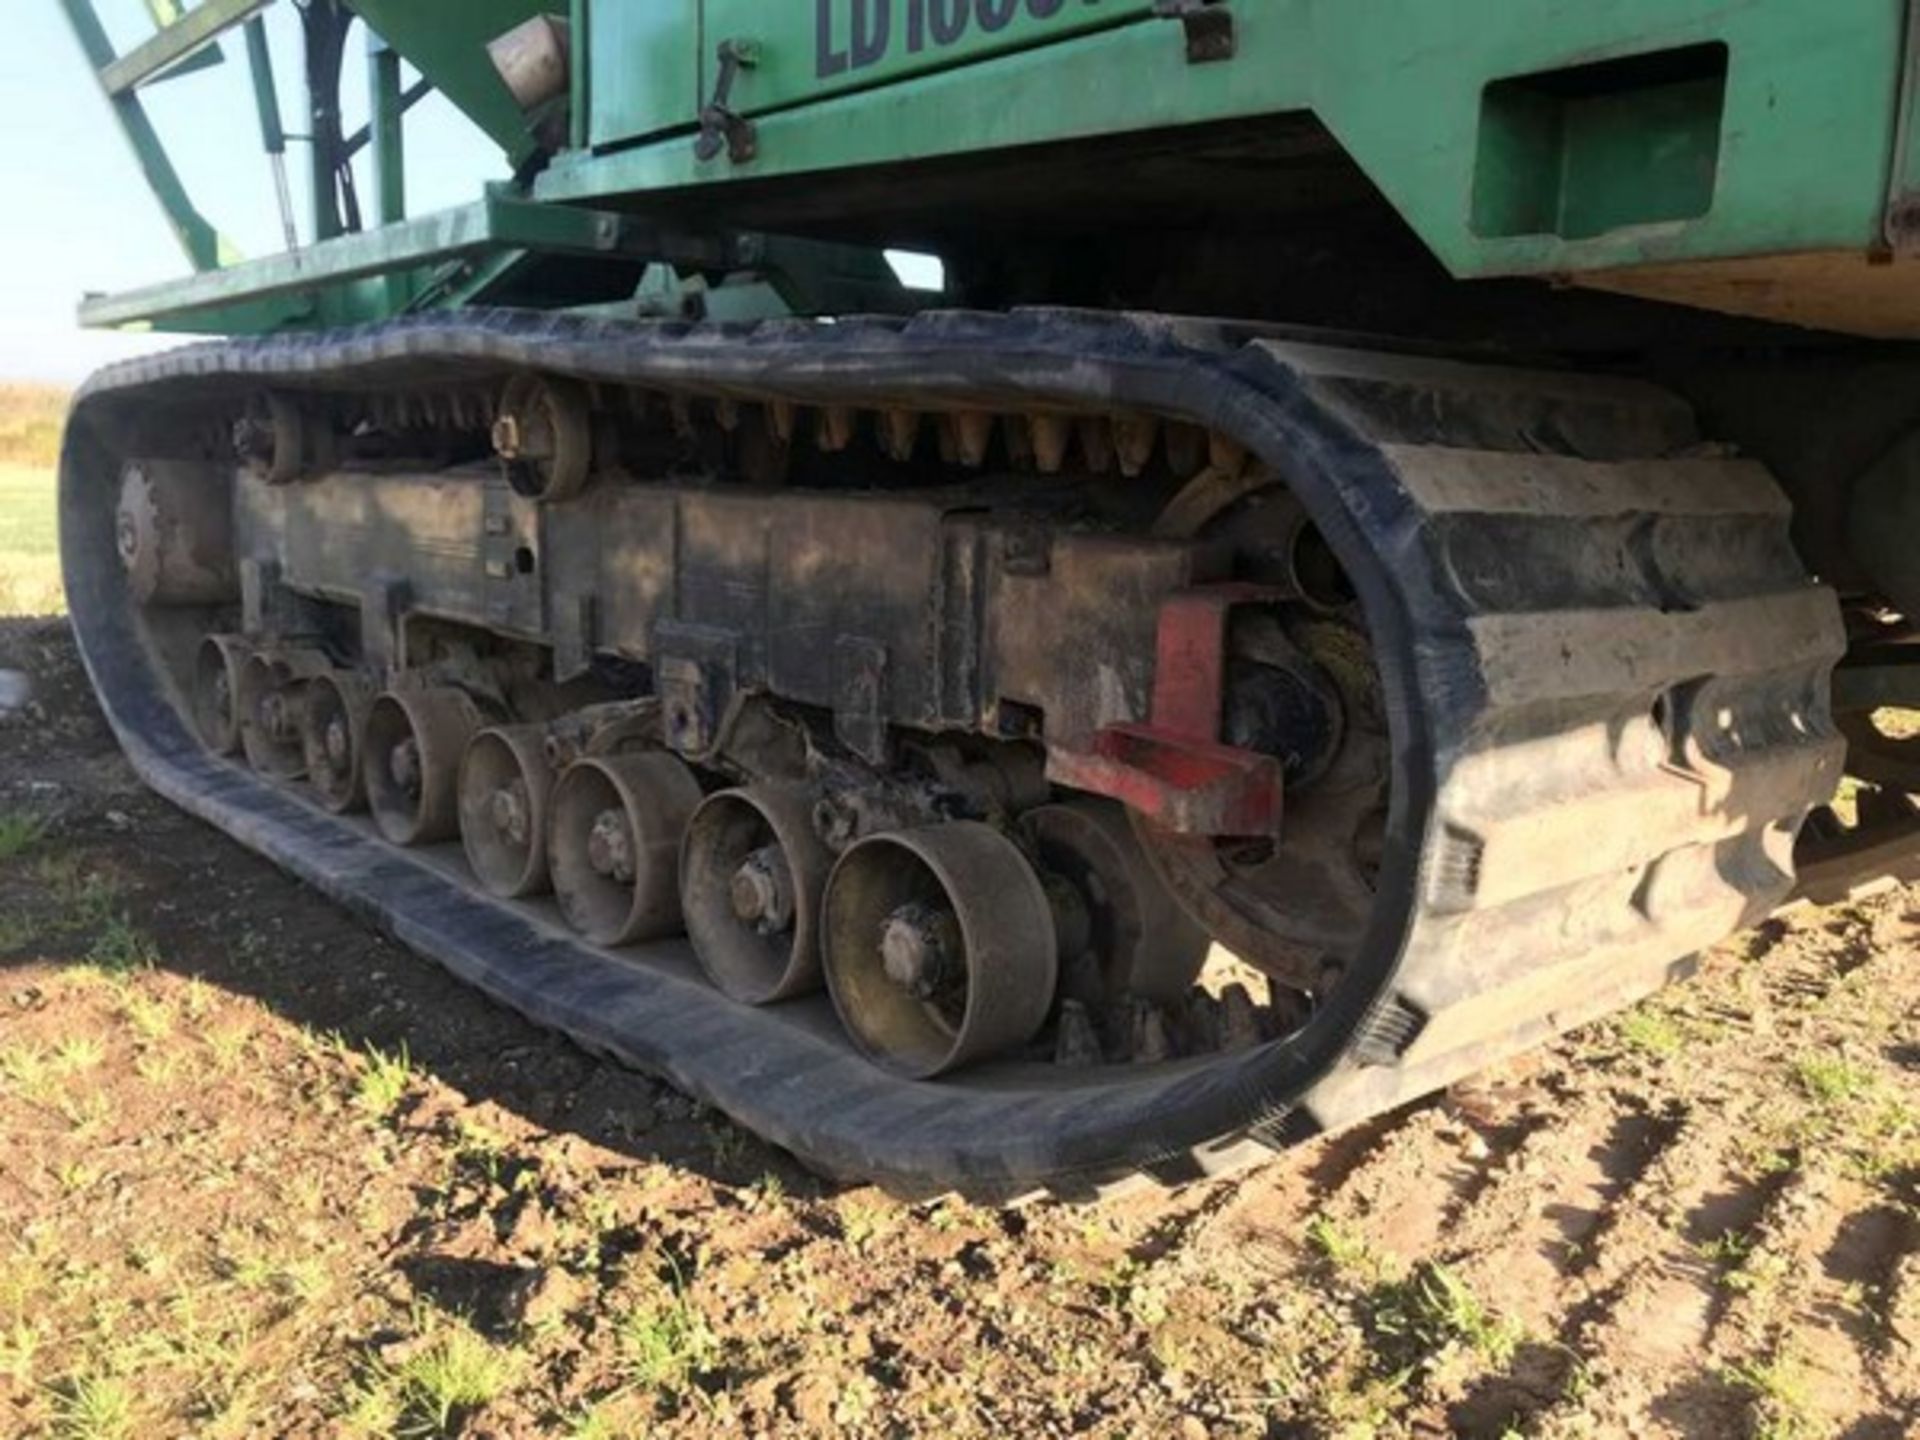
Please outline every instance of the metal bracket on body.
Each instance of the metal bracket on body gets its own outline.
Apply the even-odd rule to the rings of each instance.
[[[695,146],[696,158],[704,164],[716,159],[724,150],[735,165],[747,163],[757,158],[757,133],[755,125],[731,108],[733,89],[741,70],[754,68],[759,63],[759,46],[750,40],[725,40],[718,47],[719,71],[712,99],[700,112],[701,132]]]
[[[1237,52],[1237,35],[1234,17],[1225,0],[1155,0],[1153,13],[1157,18],[1179,20],[1185,30],[1188,62],[1194,64],[1216,63],[1233,59]]]
[[[1176,593],[1168,598],[1160,612],[1150,724],[1112,724],[1094,734],[1090,750],[1049,747],[1047,779],[1121,801],[1174,835],[1268,837],[1279,834],[1283,811],[1283,771],[1277,758],[1221,742],[1228,678],[1228,628],[1235,609],[1272,602],[1280,592],[1248,584],[1223,584]]]

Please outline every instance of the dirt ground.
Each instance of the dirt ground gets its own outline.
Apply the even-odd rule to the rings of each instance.
[[[1092,1210],[899,1204],[871,1190],[836,1190],[664,1086],[598,1062],[496,1008],[137,787],[104,729],[58,622],[0,622],[0,663],[35,675],[41,708],[0,728],[0,1433],[83,1437],[197,1435],[1469,1436],[1904,1437],[1920,1431],[1920,896],[1902,891],[1851,908],[1794,913],[1713,953],[1700,981],[1501,1073],[1224,1182]]]

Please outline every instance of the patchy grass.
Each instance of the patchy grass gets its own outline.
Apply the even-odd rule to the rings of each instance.
[[[17,383],[0,383],[0,465],[50,471],[57,465],[61,438],[71,397],[67,390],[51,386]]]
[[[0,1425],[8,1435],[613,1437],[723,1435],[1292,1435],[1377,1440],[1448,1434],[1560,1436],[1651,1433],[1660,1396],[1700,1394],[1698,1440],[1850,1433],[1887,1404],[1861,1377],[1890,1373],[1909,1297],[1888,1278],[1909,1248],[1920,1122],[1911,1082],[1920,1013],[1920,890],[1776,922],[1763,945],[1714,951],[1686,995],[1591,1027],[1479,1086],[1282,1155],[1247,1175],[1083,1207],[899,1201],[815,1179],[667,1085],[602,1063],[517,1021],[192,822],[121,796],[106,732],[52,714],[52,725],[0,727],[0,785],[46,775],[76,789],[52,802],[19,788],[0,803],[65,816],[121,805],[140,817],[126,829],[63,821],[0,868],[0,920],[30,922],[34,941],[0,969]],[[59,627],[45,624],[0,662],[39,667]],[[1685,1117],[1677,1132],[1622,1130],[1601,1124],[1612,1114]],[[1806,1244],[1828,1233],[1845,1239],[1843,1275]],[[1654,1325],[1671,1359],[1644,1359],[1630,1330]],[[40,686],[48,700],[85,693],[77,672]]]
[[[56,485],[52,468],[30,469],[0,461],[0,617],[63,614],[65,605],[57,550]]]

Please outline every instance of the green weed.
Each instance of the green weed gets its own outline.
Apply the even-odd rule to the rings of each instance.
[[[364,1112],[377,1119],[384,1120],[392,1116],[413,1082],[414,1074],[407,1046],[403,1041],[396,1052],[389,1054],[370,1044],[365,1049],[363,1067],[356,1083],[355,1104]]]
[[[1630,1048],[1656,1059],[1669,1059],[1679,1054],[1685,1045],[1685,1037],[1681,1029],[1671,1017],[1651,1008],[1643,1007],[1626,1014],[1618,1023],[1617,1032],[1621,1041]]]
[[[78,1374],[53,1387],[54,1434],[65,1440],[119,1440],[134,1433],[133,1396],[125,1381],[104,1375]]]
[[[1868,1094],[1875,1086],[1875,1078],[1870,1072],[1835,1055],[1809,1055],[1801,1058],[1795,1065],[1795,1078],[1809,1098],[1822,1105],[1831,1106],[1842,1104]]]
[[[44,818],[35,814],[18,812],[0,812],[0,861],[9,861],[23,855],[37,844],[46,834],[47,825]]]
[[[676,1278],[662,1294],[637,1305],[619,1320],[615,1336],[625,1371],[635,1383],[671,1398],[678,1398],[697,1377],[713,1369],[721,1352],[718,1339]]]
[[[88,964],[113,977],[156,968],[159,960],[158,950],[152,941],[136,929],[123,914],[109,920],[88,951],[86,958]]]

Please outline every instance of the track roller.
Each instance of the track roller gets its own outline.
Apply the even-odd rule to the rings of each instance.
[[[237,692],[240,738],[249,764],[260,773],[277,780],[297,780],[306,774],[307,764],[301,733],[306,691],[312,677],[326,669],[325,658],[305,651],[261,651],[251,654],[240,668]]]
[[[196,731],[212,753],[223,757],[238,754],[242,748],[242,731],[239,707],[240,673],[252,651],[243,637],[228,635],[210,635],[201,643],[196,654],[191,697],[192,717]]]
[[[1025,1044],[1039,1031],[1052,1005],[1059,967],[1054,916],[1046,890],[1016,845],[986,824],[962,821],[927,829],[870,836],[847,849],[833,870],[823,902],[822,939],[825,971],[833,1003],[848,1032],[863,1051],[880,1066],[911,1078],[928,1078]]]
[[[375,700],[366,721],[364,779],[374,820],[387,839],[404,847],[454,840],[459,832],[458,779],[460,762],[470,740],[485,721],[477,704],[466,692],[454,687],[390,689]]]
[[[363,763],[365,726],[376,691],[369,679],[349,671],[332,671],[318,675],[307,686],[301,710],[301,737],[307,776],[322,804],[333,813],[357,812],[367,806]]]
[[[703,795],[693,772],[675,756],[662,752],[584,758],[569,766],[553,791],[547,847],[554,891],[568,923],[596,944],[615,946],[662,938],[682,930],[679,878],[680,841]]]
[[[1104,800],[1080,799],[1037,807],[1022,817],[1021,826],[1044,873],[1073,888],[1087,921],[1089,948],[1097,960],[1102,994],[1076,994],[1074,998],[1092,1007],[1133,997],[1166,1004],[1181,999],[1191,987],[1207,957],[1209,942],[1203,930],[1183,912],[1158,878],[1133,833],[1133,826],[1122,808]]]
[[[547,834],[554,773],[548,757],[548,731],[539,725],[487,729],[474,736],[462,761],[459,779],[460,832],[470,866],[489,892],[503,898],[521,898],[546,893],[550,887]]]
[[[820,898],[833,861],[812,826],[813,796],[804,790],[763,786],[714,794],[701,805],[688,827],[681,854],[681,901],[687,928],[706,973],[732,999],[754,1005],[773,1003],[817,988],[822,984],[818,940]]]

